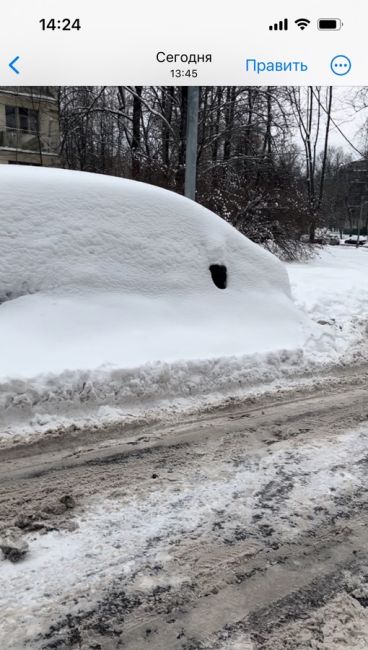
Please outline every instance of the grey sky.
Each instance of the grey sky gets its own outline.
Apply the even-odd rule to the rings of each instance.
[[[332,117],[341,130],[358,150],[362,150],[363,146],[363,139],[361,131],[363,125],[368,119],[368,108],[358,111],[354,110],[353,103],[360,88],[358,87],[334,87],[333,111]],[[355,160],[361,156],[354,150],[339,132],[337,128],[332,124],[330,135],[329,144],[337,147],[341,147],[346,153],[350,153]],[[323,139],[321,136],[320,146],[322,149],[323,143]]]

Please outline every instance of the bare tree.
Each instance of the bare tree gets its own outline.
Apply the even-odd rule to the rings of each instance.
[[[333,93],[331,88],[235,87],[208,87],[200,89],[199,106],[197,163],[197,201],[212,209],[253,239],[289,257],[300,255],[299,236],[309,228],[311,242],[315,237],[316,227],[326,219],[327,206],[332,200],[333,175],[338,173],[330,162],[329,136],[332,122]],[[188,95],[186,87],[123,87],[69,87],[60,90],[60,106],[62,141],[62,154],[65,166],[142,180],[182,193],[184,189]],[[295,143],[295,132],[299,132],[302,152]],[[335,195],[335,202],[343,202],[341,196]]]
[[[333,91],[331,86],[326,89],[326,101],[324,106],[322,102],[322,88],[310,86],[307,89],[291,87],[289,94],[291,104],[304,148],[305,156],[305,173],[310,214],[309,232],[311,244],[315,239],[315,234],[323,198],[326,163],[330,129]],[[321,136],[323,140],[323,152],[321,169],[317,165],[319,147]]]

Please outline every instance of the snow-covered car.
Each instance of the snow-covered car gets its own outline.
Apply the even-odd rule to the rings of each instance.
[[[345,239],[344,244],[349,245],[353,245],[358,246],[356,245],[362,246],[367,242],[367,238],[364,236],[359,236],[359,242],[358,240],[358,236],[356,235],[351,235],[349,238]]]
[[[328,244],[331,245],[340,245],[340,238],[338,235],[334,234],[330,234],[328,237]]]
[[[87,372],[121,372],[148,363],[180,363],[296,348],[303,339],[303,316],[292,300],[287,270],[276,257],[242,235],[223,219],[196,203],[177,194],[151,185],[114,177],[64,170],[2,165],[0,170],[0,339],[2,343],[0,381],[14,377],[47,377],[67,372],[80,379]],[[143,379],[136,384],[137,398],[143,391]],[[163,385],[171,381],[170,376],[162,376]],[[109,380],[104,376],[104,391]]]
[[[316,235],[314,239],[314,243],[317,244],[321,245],[325,245],[329,243],[329,239],[327,235]]]
[[[324,234],[316,233],[313,243],[319,245],[324,245],[328,243],[329,243],[329,238],[328,236]],[[310,235],[308,234],[304,234],[300,237],[300,241],[304,243],[310,243]]]

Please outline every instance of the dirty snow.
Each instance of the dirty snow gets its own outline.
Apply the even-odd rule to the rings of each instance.
[[[193,539],[216,539],[223,544],[225,539],[232,539],[239,528],[248,530],[249,544],[255,553],[263,545],[257,535],[256,517],[267,524],[278,543],[290,543],[304,532],[324,525],[327,509],[331,512],[337,511],[336,500],[339,493],[350,493],[365,484],[364,462],[367,456],[368,430],[365,424],[358,429],[334,435],[327,439],[299,442],[283,441],[273,453],[250,453],[237,471],[232,460],[210,463],[199,455],[197,464],[188,472],[176,471],[174,482],[140,493],[136,485],[112,492],[107,498],[87,501],[78,517],[79,527],[72,532],[50,532],[44,535],[30,534],[24,536],[30,547],[29,555],[21,563],[13,564],[4,560],[0,562],[2,624],[0,628],[0,647],[17,650],[65,615],[87,610],[103,598],[104,591],[114,580],[120,579],[120,589],[144,591],[154,586],[143,575],[157,563],[164,565],[160,580],[166,585],[179,586],[193,578],[175,559],[176,549]],[[286,492],[282,498],[276,500],[277,507],[271,511],[268,499],[280,478],[280,467]],[[220,512],[226,512],[224,523],[218,531],[214,525]],[[32,648],[38,647],[33,640]]]
[[[366,608],[359,604],[357,600],[345,592],[334,597],[326,606],[318,608],[313,614],[305,618],[302,623],[292,623],[284,627],[280,633],[273,635],[264,646],[264,650],[308,650],[312,648],[316,650],[367,650],[368,623],[366,613]]]

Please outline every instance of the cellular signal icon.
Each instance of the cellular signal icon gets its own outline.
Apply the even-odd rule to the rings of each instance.
[[[272,31],[287,31],[288,29],[288,20],[287,18],[283,18],[285,19],[279,21],[278,23],[274,23],[273,25],[269,25],[269,30]]]

